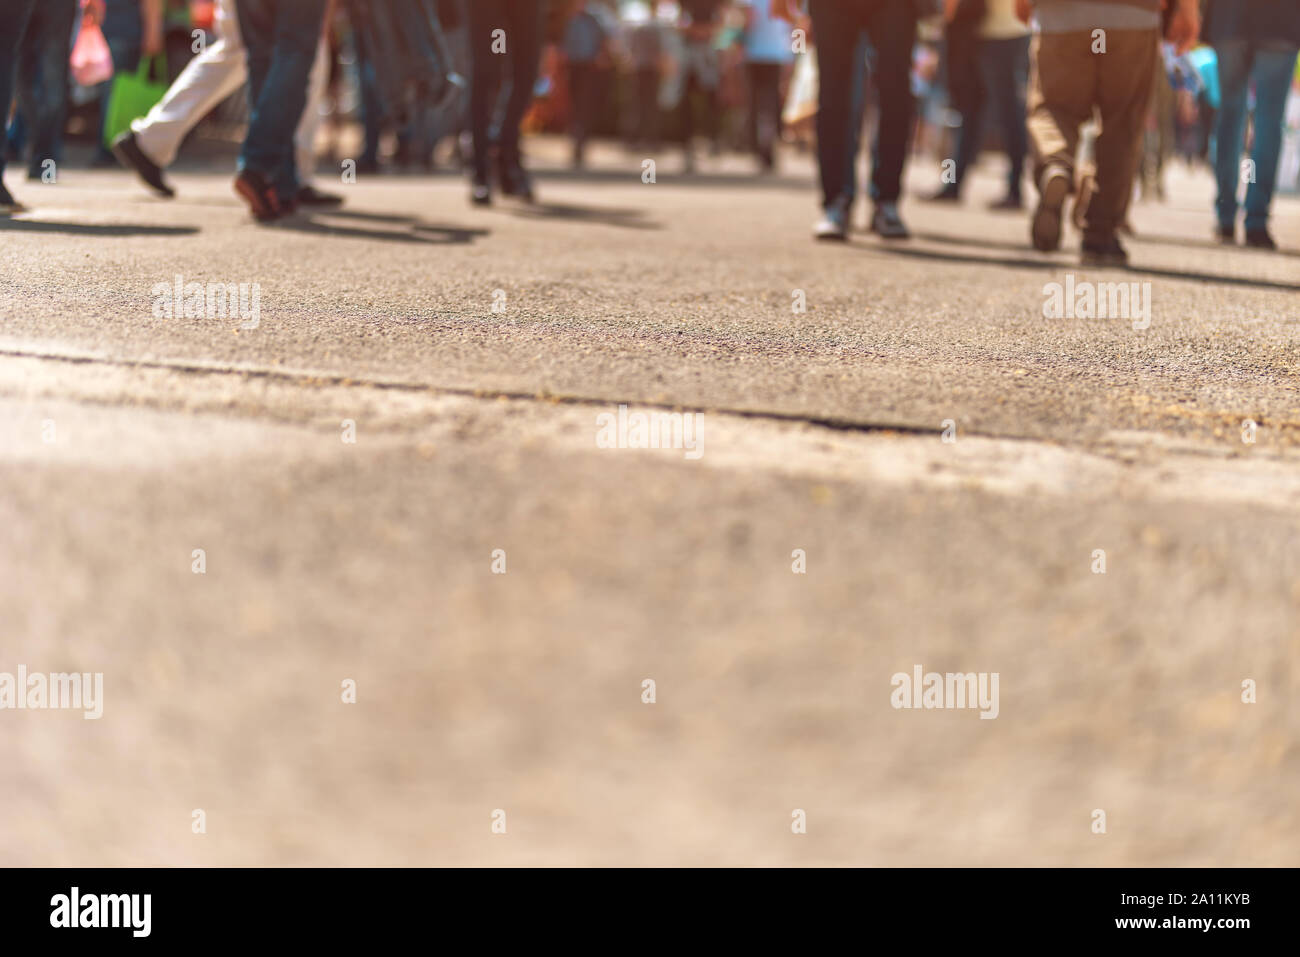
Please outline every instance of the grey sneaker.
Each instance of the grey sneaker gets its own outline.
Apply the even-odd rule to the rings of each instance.
[[[910,233],[902,220],[895,202],[890,201],[879,203],[874,209],[870,225],[871,231],[885,239],[898,240],[910,238]]]
[[[814,236],[817,240],[846,241],[848,236],[849,203],[842,198],[836,200],[824,209],[822,217],[814,226]]]

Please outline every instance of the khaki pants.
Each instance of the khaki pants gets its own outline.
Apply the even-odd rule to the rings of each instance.
[[[1085,212],[1084,237],[1095,240],[1109,239],[1122,221],[1136,174],[1158,52],[1157,30],[1106,30],[1105,53],[1093,53],[1094,37],[1090,31],[1036,35],[1032,44],[1027,126],[1034,155],[1035,182],[1041,186],[1043,171],[1050,166],[1061,167],[1073,184],[1080,126],[1092,117],[1094,106],[1100,111],[1101,132],[1096,141],[1097,191]]]

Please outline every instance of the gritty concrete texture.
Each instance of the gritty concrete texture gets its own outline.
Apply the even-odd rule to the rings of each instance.
[[[815,189],[808,161],[792,157],[779,178],[753,179],[735,159],[683,178],[665,156],[655,185],[640,182],[640,157],[603,152],[589,176],[542,169],[539,207],[473,210],[453,177],[361,179],[341,212],[253,226],[218,168],[177,174],[178,200],[157,201],[122,174],[67,171],[56,186],[9,182],[31,210],[0,225],[0,671],[103,672],[104,717],[90,722],[74,711],[0,711],[0,863],[24,865],[852,864],[857,865],[1295,865],[1300,845],[1300,202],[1279,199],[1275,233],[1289,252],[1257,253],[1212,244],[1209,175],[1173,169],[1169,205],[1134,205],[1133,271],[1080,269],[1071,247],[1046,258],[1028,251],[1026,217],[985,212],[999,176],[991,163],[962,209],[905,203],[915,240],[893,247],[860,233],[845,247],[811,242]],[[999,713],[891,708],[891,675],[925,671],[999,673]],[[701,414],[701,452],[597,447],[598,415],[639,410]],[[1045,318],[1044,284],[1150,282],[1151,320]],[[258,283],[260,317],[154,317],[155,287],[183,282]],[[936,169],[918,164],[910,188],[932,189]],[[807,812],[807,834],[791,834],[793,810]],[[493,810],[506,811],[507,834],[491,833]],[[1091,832],[1093,809],[1106,811],[1107,833]],[[206,811],[207,833],[191,833],[193,810]]]

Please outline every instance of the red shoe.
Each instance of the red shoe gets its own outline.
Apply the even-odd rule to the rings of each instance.
[[[260,222],[267,222],[275,219],[282,214],[282,208],[275,190],[265,176],[253,170],[243,170],[236,178],[233,185],[235,191],[248,205],[254,217]]]

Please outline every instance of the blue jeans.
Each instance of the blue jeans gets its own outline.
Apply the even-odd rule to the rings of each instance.
[[[371,47],[370,30],[362,23],[354,24],[354,36],[356,45],[357,67],[364,135],[363,140],[363,150],[358,163],[363,166],[377,166],[385,116],[385,108],[376,73],[375,52]],[[350,10],[350,15],[356,15]]]
[[[1238,188],[1242,178],[1240,159],[1246,123],[1248,89],[1252,80],[1255,86],[1254,139],[1251,156],[1254,167],[1254,180],[1248,184],[1245,200],[1245,227],[1247,231],[1266,228],[1275,185],[1282,135],[1283,114],[1297,55],[1297,48],[1282,41],[1266,44],[1234,39],[1216,44],[1221,92],[1221,104],[1216,125],[1215,167],[1218,190],[1216,209],[1220,226],[1226,229],[1234,226],[1238,207]]]
[[[12,102],[19,47],[36,0],[7,0],[0,4],[0,111],[7,117],[9,107]],[[4,150],[0,148],[0,175],[3,174],[5,162]]]
[[[71,32],[77,9],[76,0],[43,0],[33,9],[19,53],[17,84],[19,113],[15,117],[15,126],[20,113],[23,131],[29,136],[31,149],[29,171],[34,175],[41,175],[44,160],[61,161],[62,130],[66,112]],[[9,141],[18,146],[12,134]]]
[[[281,200],[294,198],[299,186],[294,161],[294,135],[305,106],[307,83],[319,39],[326,0],[237,0],[239,22],[248,57],[250,121],[238,162],[239,170],[259,173],[272,183]]]

